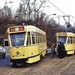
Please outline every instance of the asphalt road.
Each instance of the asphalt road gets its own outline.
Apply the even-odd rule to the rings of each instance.
[[[7,56],[4,58],[0,56],[0,66],[3,66],[11,64],[10,63],[10,59],[9,55],[5,55]]]

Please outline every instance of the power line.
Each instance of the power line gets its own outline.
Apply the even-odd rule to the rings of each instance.
[[[50,4],[51,4],[56,8],[62,13],[65,15],[67,15],[56,6],[49,0],[48,0]],[[75,23],[72,19],[70,20],[74,23]]]
[[[48,0],[50,3],[62,13],[65,15],[67,15],[62,11],[56,6],[49,0]]]

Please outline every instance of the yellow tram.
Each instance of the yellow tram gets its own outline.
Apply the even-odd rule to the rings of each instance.
[[[34,26],[30,25],[25,26],[19,25],[21,26],[14,26],[10,27],[7,29],[8,39],[9,44],[10,48],[9,52],[10,56],[10,60],[13,66],[14,65],[18,63],[33,63],[39,61],[41,58],[42,57],[46,54],[47,47],[46,38],[46,33],[40,29]]]
[[[74,54],[75,52],[75,34],[71,32],[59,32],[57,33],[56,34],[56,48],[58,46],[58,42],[60,42],[64,43],[65,47],[66,50],[68,55],[70,54]]]

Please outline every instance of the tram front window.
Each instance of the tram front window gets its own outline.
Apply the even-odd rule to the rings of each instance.
[[[25,33],[13,33],[15,34],[11,34],[10,37],[11,40],[11,44],[13,47],[18,46],[23,46],[24,45]]]
[[[59,36],[58,38],[58,42],[64,43],[65,45],[67,37],[68,36]]]

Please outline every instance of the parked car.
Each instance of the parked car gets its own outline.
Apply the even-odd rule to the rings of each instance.
[[[1,55],[4,59],[6,55],[6,50],[2,47],[0,47],[0,57]]]

